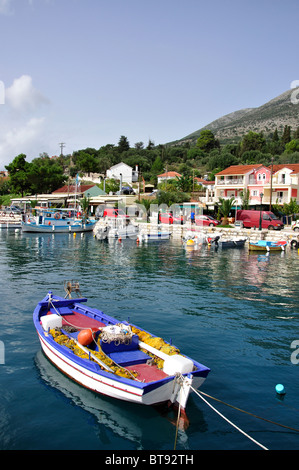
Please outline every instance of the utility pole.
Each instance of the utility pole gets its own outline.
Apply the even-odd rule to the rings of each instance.
[[[60,143],[59,146],[60,144],[61,151],[60,156],[63,156],[63,147],[65,147],[65,143]]]
[[[273,163],[274,157],[272,157],[271,162],[271,173],[270,190],[270,202],[269,209],[271,213],[272,210],[272,189],[273,183],[272,185],[273,173]]]

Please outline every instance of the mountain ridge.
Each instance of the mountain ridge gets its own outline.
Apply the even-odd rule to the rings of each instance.
[[[299,104],[297,104],[297,98],[292,100],[294,88],[286,91],[262,105],[254,108],[246,108],[238,110],[223,116],[215,120],[198,130],[193,132],[182,138],[174,142],[169,143],[169,145],[183,145],[187,143],[191,144],[195,144],[202,131],[208,129],[212,131],[217,139],[222,143],[236,143],[241,140],[244,135],[251,131],[259,133],[262,132],[266,135],[273,133],[276,128],[280,134],[286,125],[290,126],[294,130],[299,127]]]

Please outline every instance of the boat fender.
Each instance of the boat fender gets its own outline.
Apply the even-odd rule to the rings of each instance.
[[[286,394],[285,393],[285,389],[283,385],[281,384],[277,384],[275,388],[277,394],[282,395]]]
[[[48,331],[49,329],[60,328],[62,327],[62,318],[60,315],[54,314],[48,314],[41,317],[41,323],[44,330],[44,331]]]
[[[290,244],[291,248],[298,248],[298,242],[294,239],[292,240],[291,240]]]
[[[60,215],[57,211],[54,215],[55,220],[56,219],[60,219]]]
[[[78,342],[83,346],[87,346],[92,343],[93,339],[92,331],[89,329],[85,329],[81,331],[80,332],[78,335]]]

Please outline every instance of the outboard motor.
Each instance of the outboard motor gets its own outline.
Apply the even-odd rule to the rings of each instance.
[[[220,236],[216,236],[214,240],[213,239],[213,243],[215,243],[215,246],[219,247],[218,246],[218,242],[220,238]]]

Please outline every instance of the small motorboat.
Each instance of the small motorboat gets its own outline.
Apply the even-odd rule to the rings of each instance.
[[[247,237],[237,237],[225,238],[221,236],[218,236],[212,239],[208,238],[207,241],[209,246],[210,245],[214,244],[217,249],[219,247],[224,248],[240,248],[244,247],[247,240]]]
[[[127,321],[120,322],[97,309],[84,305],[86,298],[63,298],[49,293],[37,304],[33,314],[33,320],[43,351],[50,361],[67,376],[88,389],[121,400],[148,405],[166,403],[178,406],[184,419],[185,411],[190,391],[196,390],[205,381],[210,369],[193,359],[181,354],[177,347]]]
[[[150,242],[156,242],[165,241],[169,240],[171,236],[171,232],[161,231],[152,231],[148,232],[141,230],[139,234],[138,235],[138,241],[147,243]]]
[[[120,217],[114,218],[110,218],[106,217],[99,220],[95,225],[93,229],[94,236],[99,240],[110,240],[129,239],[136,240],[139,234],[138,226],[133,223],[129,219]]]
[[[256,242],[249,242],[249,250],[252,251],[265,251],[269,252],[274,251],[284,251],[287,245],[287,241],[284,240],[280,241],[274,241],[260,240]]]

